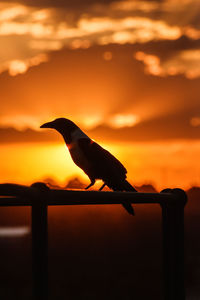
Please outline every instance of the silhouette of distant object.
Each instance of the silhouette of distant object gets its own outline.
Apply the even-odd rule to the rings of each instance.
[[[138,192],[147,193],[157,193],[157,191],[154,187],[153,185],[149,184],[144,184],[140,186],[137,186],[137,190]]]
[[[43,182],[51,189],[62,189],[63,187],[58,184],[55,179],[54,179],[50,177],[47,177],[43,179]]]
[[[81,182],[78,177],[77,177],[70,179],[67,184],[66,187],[68,189],[83,189],[84,187],[84,183]]]
[[[93,141],[74,123],[70,120],[63,118],[58,118],[51,122],[46,123],[40,126],[40,128],[49,128],[56,129],[63,137],[68,148],[72,158],[75,164],[79,167],[86,173],[89,178],[91,182],[86,188],[87,189],[95,184],[96,179],[100,179],[105,183],[101,186],[100,190],[102,190],[106,185],[110,188],[115,191],[128,191],[137,192],[135,188],[126,180],[126,175],[127,171],[123,165],[109,152]],[[134,211],[130,203],[127,201],[122,203],[125,209],[132,215],[134,215]]]

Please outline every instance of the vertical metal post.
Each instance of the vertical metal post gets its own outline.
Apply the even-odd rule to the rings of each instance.
[[[43,193],[39,193],[41,194],[33,198],[32,203],[32,260],[33,282],[33,300],[48,300],[48,242],[47,205],[45,199],[41,197]]]
[[[163,228],[163,249],[164,271],[164,300],[185,300],[184,273],[184,207],[187,201],[187,197],[185,192],[180,189],[166,189],[161,192],[172,193],[174,196],[174,200],[172,200],[161,203],[162,210]]]

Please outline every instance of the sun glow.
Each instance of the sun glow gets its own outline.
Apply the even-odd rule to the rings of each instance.
[[[199,157],[200,145],[200,141],[192,142],[177,140],[178,141],[131,143],[102,143],[102,141],[96,141],[109,151],[121,161],[128,170],[128,180],[136,185],[140,185],[144,183],[153,183],[159,190],[167,187],[175,187],[188,188],[192,185],[196,185],[200,184],[200,179],[199,175],[200,165],[195,157]],[[38,144],[34,143],[22,143],[5,145],[1,145],[0,153],[1,159],[0,182],[7,182],[30,185],[34,182],[44,180],[48,178],[52,179],[64,188],[69,179],[77,176],[86,184],[89,182],[88,178],[81,169],[76,166],[73,162],[64,142],[62,144],[42,143]],[[98,184],[94,186],[98,188]]]
[[[33,144],[24,143],[20,144],[12,144],[12,147],[6,145],[2,145],[0,151],[2,164],[1,162],[0,182],[12,182],[19,183],[30,184],[36,181],[40,181],[45,178],[50,177],[56,180],[60,184],[64,184],[69,176],[78,175],[82,177],[84,176],[83,172],[73,163],[68,152],[68,150],[64,144]]]
[[[140,120],[139,116],[132,114],[128,114],[124,115],[122,114],[118,114],[114,116],[108,121],[108,124],[112,127],[116,128],[127,127],[131,127],[138,123]]]
[[[90,115],[92,116],[85,117],[83,116],[79,118],[82,119],[81,123],[82,123],[84,128],[89,129],[91,129],[99,125],[100,123],[101,125],[102,120],[102,116],[100,115]]]

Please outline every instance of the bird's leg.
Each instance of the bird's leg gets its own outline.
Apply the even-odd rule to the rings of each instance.
[[[95,180],[91,180],[91,183],[84,189],[87,190],[88,189],[95,184]]]
[[[99,191],[103,190],[103,188],[107,185],[105,183],[100,187]]]

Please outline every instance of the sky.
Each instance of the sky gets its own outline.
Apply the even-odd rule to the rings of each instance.
[[[53,178],[63,184],[69,177],[80,176],[87,184],[87,179],[83,174],[71,161],[61,137],[53,131],[40,131],[39,125],[58,117],[65,117],[74,121],[89,135],[119,158],[128,170],[128,178],[134,184],[151,183],[160,188],[177,186],[187,188],[192,185],[200,185],[200,164],[199,160],[200,142],[200,103],[199,99],[200,85],[200,2],[196,0],[126,1],[44,1],[1,1],[0,6],[0,144],[0,153],[2,160],[0,172],[0,181],[30,184],[38,179]]]

